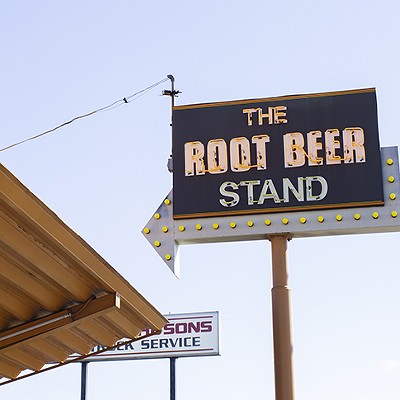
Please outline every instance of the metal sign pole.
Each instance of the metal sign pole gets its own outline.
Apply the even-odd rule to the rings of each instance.
[[[170,400],[175,400],[176,398],[176,358],[170,358]]]
[[[163,90],[162,95],[166,95],[171,97],[171,123],[170,125],[172,129],[172,113],[175,103],[175,97],[181,92],[175,90],[175,79],[173,75],[167,75],[167,78],[170,79],[171,83],[171,90]],[[173,173],[173,160],[172,155],[173,157],[172,141],[171,143],[171,154],[169,159],[167,165],[169,172]]]
[[[81,400],[86,400],[86,396],[87,378],[87,367],[89,363],[84,361],[85,362],[81,362]]]
[[[290,290],[288,287],[288,278],[286,252],[287,250],[287,242],[290,237],[286,236],[274,236],[268,237],[271,243],[272,253],[272,276],[273,280],[272,295],[273,333],[274,349],[275,387],[276,400],[294,400],[294,395],[293,369],[292,360],[293,351],[292,344],[291,324],[290,301]]]

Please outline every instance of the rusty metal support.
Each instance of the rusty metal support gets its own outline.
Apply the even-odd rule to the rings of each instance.
[[[115,308],[120,308],[120,295],[117,293],[111,293],[98,298],[92,297],[82,304],[74,306],[70,308],[17,326],[0,333],[0,355],[3,350],[8,350],[14,346],[19,345],[23,342],[28,342],[42,337],[50,332],[54,332],[68,326],[77,325],[80,321],[94,318],[99,315],[106,313]]]

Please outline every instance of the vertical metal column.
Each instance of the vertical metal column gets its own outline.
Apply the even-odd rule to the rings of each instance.
[[[175,400],[176,398],[176,358],[170,358],[170,400]]]
[[[82,362],[81,363],[81,400],[86,400],[86,396],[87,380],[87,370],[88,362],[84,361]]]
[[[170,79],[171,83],[171,90],[163,90],[162,95],[167,95],[171,97],[171,125],[170,123],[171,129],[171,135],[172,133],[172,114],[175,102],[175,97],[180,93],[182,92],[175,90],[175,80],[174,76],[170,74],[171,75],[167,75],[167,78]],[[173,147],[172,139],[171,141],[171,154],[169,160],[168,158],[167,166],[168,169],[172,174],[173,170],[173,150],[172,145]]]
[[[292,356],[293,351],[292,344],[290,294],[290,290],[288,286],[287,257],[286,258],[288,236],[271,236],[269,239],[271,243],[272,253],[272,276],[273,280],[272,295],[273,336],[274,346],[275,387],[276,400],[294,400],[294,386]]]

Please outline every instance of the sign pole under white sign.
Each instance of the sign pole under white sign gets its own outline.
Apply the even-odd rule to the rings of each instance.
[[[89,363],[87,361],[83,361],[82,363],[81,361],[81,400],[86,400],[87,378],[87,368]]]
[[[171,358],[170,359],[170,400],[175,400],[176,398],[176,359],[177,358],[173,357]]]

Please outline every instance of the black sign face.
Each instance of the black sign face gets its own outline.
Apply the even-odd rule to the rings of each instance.
[[[377,117],[376,94],[373,88],[352,91],[282,97],[173,107],[173,195],[174,219],[183,218],[261,213],[377,205],[383,205],[383,191]]]

